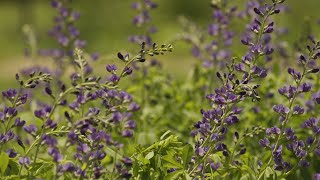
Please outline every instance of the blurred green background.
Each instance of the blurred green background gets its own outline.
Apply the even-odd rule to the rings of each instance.
[[[14,75],[19,69],[29,66],[32,62],[23,56],[24,49],[25,45],[22,30],[23,25],[28,24],[32,25],[36,33],[39,47],[50,48],[56,45],[53,39],[47,36],[47,32],[53,25],[52,19],[56,12],[50,6],[50,0],[0,0],[0,59],[1,65],[0,76],[1,90],[5,89],[12,85],[13,81]],[[81,17],[77,25],[81,32],[81,38],[87,40],[88,44],[86,50],[89,52],[98,52],[103,55],[115,54],[120,50],[132,52],[138,48],[127,42],[127,37],[139,31],[132,25],[131,18],[137,13],[130,8],[134,0],[74,0],[73,3],[75,9],[81,12]],[[210,0],[154,0],[159,4],[159,8],[152,10],[153,24],[157,26],[160,32],[154,37],[155,42],[162,43],[170,41],[177,33],[181,32],[181,28],[177,21],[178,17],[182,15],[187,17],[205,27],[211,20],[211,16],[212,10],[209,5]],[[286,4],[290,10],[289,12],[277,19],[278,23],[289,28],[288,42],[292,43],[299,34],[306,18],[311,20],[315,25],[319,16],[320,4],[320,0],[287,0]],[[188,70],[192,63],[192,58],[189,54],[189,47],[181,43],[175,44],[175,52],[171,55],[162,58],[166,69],[181,76]],[[243,10],[246,0],[233,0]],[[179,65],[184,60],[184,66]],[[43,59],[43,63],[48,62]],[[109,62],[100,62],[106,64]]]

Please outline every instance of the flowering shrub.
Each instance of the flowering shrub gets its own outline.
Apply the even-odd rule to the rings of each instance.
[[[59,13],[54,19],[54,26],[48,34],[56,40],[58,46],[51,49],[31,49],[31,51],[54,60],[54,68],[32,66],[15,75],[18,86],[2,92],[2,100],[0,104],[0,174],[3,179],[259,179],[291,179],[296,177],[307,179],[319,179],[320,133],[319,119],[320,89],[320,75],[319,71],[320,43],[312,34],[302,35],[299,43],[292,47],[287,47],[283,35],[288,32],[283,28],[279,28],[274,17],[282,17],[288,8],[285,0],[258,0],[248,1],[245,7],[233,6],[232,2],[211,0],[212,20],[204,30],[196,23],[181,17],[182,31],[173,37],[172,43],[183,42],[191,46],[191,54],[197,60],[191,71],[191,76],[181,80],[164,70],[160,59],[153,59],[174,50],[171,44],[156,45],[152,37],[157,31],[152,18],[152,10],[162,5],[151,0],[143,0],[133,3],[132,7],[137,14],[132,21],[133,25],[142,31],[138,34],[129,36],[128,41],[140,45],[136,55],[118,52],[117,57],[119,63],[106,65],[104,76],[97,76],[92,61],[99,59],[98,53],[86,54],[84,50],[87,41],[80,39],[80,30],[76,28],[75,21],[79,20],[80,13],[72,9],[72,2],[67,0],[51,0],[51,6]],[[242,32],[236,27],[244,27]]]

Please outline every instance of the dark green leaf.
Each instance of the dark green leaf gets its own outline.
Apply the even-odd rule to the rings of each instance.
[[[189,168],[188,167],[188,164],[190,161],[193,154],[193,149],[191,145],[189,144],[188,144],[184,146],[182,152],[182,157],[184,168],[185,169]]]

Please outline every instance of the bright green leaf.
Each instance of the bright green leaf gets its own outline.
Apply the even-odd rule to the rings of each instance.
[[[150,160],[154,155],[154,152],[152,151],[148,153],[145,157],[145,158]]]
[[[168,168],[173,168],[182,169],[183,167],[179,162],[175,160],[174,156],[166,155],[165,157],[164,155],[162,159],[164,160],[164,166]]]
[[[9,155],[8,157],[7,153],[3,152],[1,152],[0,157],[0,162],[1,160],[0,166],[0,170],[3,175],[6,170],[9,163]]]

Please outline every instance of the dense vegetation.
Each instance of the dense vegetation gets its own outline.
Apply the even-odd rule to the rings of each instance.
[[[51,7],[56,10],[57,15],[53,18],[54,24],[47,34],[57,42],[57,46],[49,49],[40,48],[35,45],[36,35],[30,26],[23,27],[28,47],[25,52],[28,57],[39,57],[52,62],[47,66],[32,66],[24,69],[15,76],[17,86],[2,92],[2,99],[0,103],[0,169],[1,179],[259,179],[320,179],[320,128],[319,124],[320,100],[320,75],[319,71],[320,43],[312,33],[312,25],[318,23],[310,20],[293,45],[286,43],[285,35],[291,31],[284,27],[278,27],[275,17],[285,16],[288,7],[286,0],[251,0],[242,6],[234,6],[233,1],[212,0],[210,4],[212,11],[211,22],[204,28],[184,17],[180,17],[181,31],[167,44],[155,43],[152,38],[158,31],[157,22],[152,21],[151,11],[162,5],[149,0],[141,0],[131,5],[136,14],[131,21],[133,25],[140,33],[129,36],[128,41],[137,45],[136,53],[118,52],[117,63],[105,64],[105,71],[102,76],[91,66],[100,59],[99,53],[89,53],[85,51],[87,44],[81,37],[75,22],[80,21],[80,13],[73,8],[73,0],[51,0]],[[179,79],[163,70],[161,59],[178,48],[181,43],[189,44],[195,62],[188,77]]]

